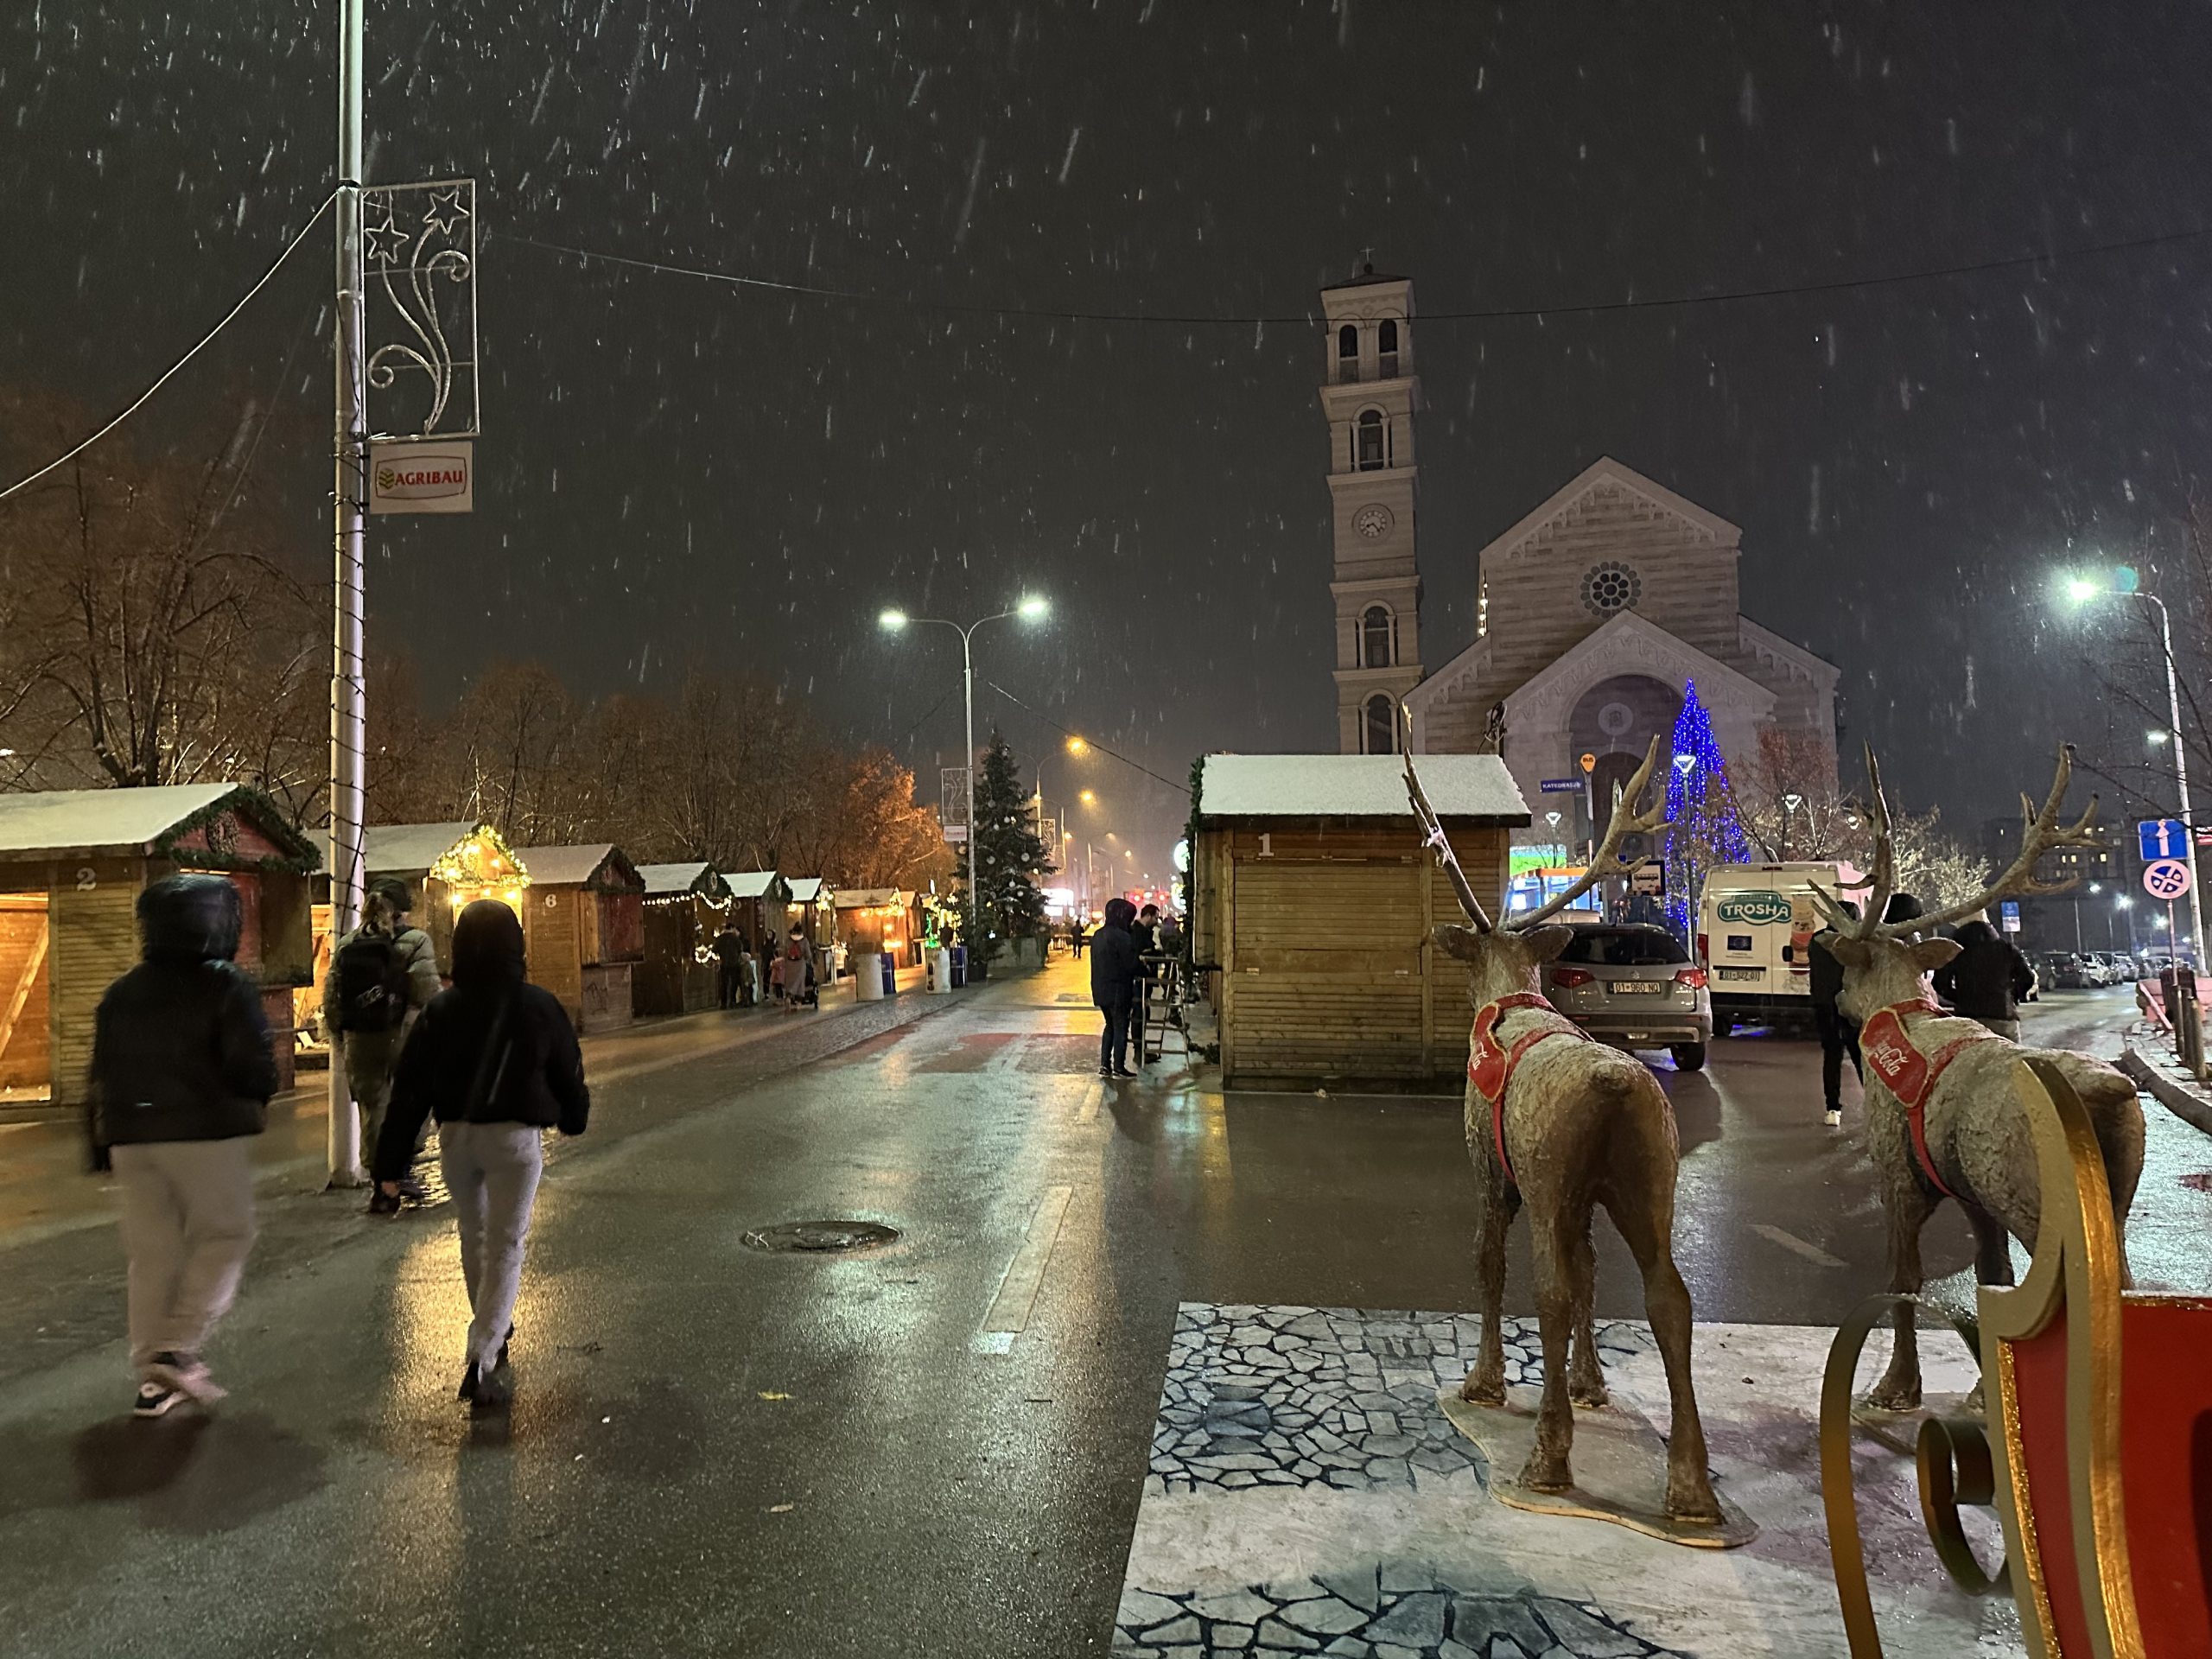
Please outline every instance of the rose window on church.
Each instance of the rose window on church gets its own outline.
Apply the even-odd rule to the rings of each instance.
[[[1595,614],[1607,616],[1635,604],[1641,594],[1641,578],[1632,567],[1616,562],[1606,562],[1592,567],[1583,578],[1581,594],[1585,607]]]

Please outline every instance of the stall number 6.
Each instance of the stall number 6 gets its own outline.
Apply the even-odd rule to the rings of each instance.
[[[557,895],[550,892],[544,895],[543,902],[544,907],[550,910],[557,906]]]
[[[75,873],[74,889],[79,892],[89,892],[96,890],[98,884],[98,875],[94,867],[79,867]]]

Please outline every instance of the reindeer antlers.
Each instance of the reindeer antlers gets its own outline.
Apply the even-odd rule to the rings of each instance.
[[[2013,893],[2045,894],[2066,891],[2075,881],[2047,882],[2035,875],[2035,866],[2046,853],[2063,848],[2097,848],[2102,844],[2094,825],[2098,799],[2093,795],[2082,816],[2070,825],[2061,823],[2059,814],[2071,779],[2073,746],[2062,745],[2052,785],[2041,808],[2023,794],[2024,827],[2019,851],[2011,863],[1978,897],[1918,916],[1885,925],[1883,917],[1899,883],[1891,815],[1875,755],[1869,745],[1865,753],[1872,795],[1870,808],[1875,840],[1871,885],[1863,913],[1854,921],[1843,909],[1840,896],[1813,883],[1815,901],[1831,925],[1849,937],[1893,938],[1929,931],[1979,912],[1997,899]]]
[[[2094,825],[2098,802],[2093,794],[2082,815],[2070,825],[2060,822],[2060,810],[2070,781],[2074,752],[2071,745],[2062,745],[2051,789],[2039,810],[2024,793],[2024,827],[2019,851],[2004,872],[1978,897],[1910,920],[1875,928],[1875,937],[1894,938],[1905,933],[1928,931],[1978,912],[1999,898],[2016,893],[2036,895],[2063,892],[2075,885],[2075,880],[2046,882],[2035,875],[2035,866],[2046,853],[2063,848],[2097,849],[2103,844]]]
[[[1415,772],[1412,751],[1412,719],[1410,709],[1402,702],[1400,705],[1405,777],[1414,814],[1425,833],[1424,845],[1434,854],[1437,862],[1449,878],[1462,908],[1478,932],[1491,932],[1494,928],[1449,843],[1438,817],[1427,797]]]
[[[1550,918],[1606,877],[1627,873],[1634,864],[1618,855],[1621,842],[1629,834],[1649,834],[1667,822],[1665,796],[1662,795],[1648,810],[1635,809],[1650,779],[1659,751],[1659,739],[1655,735],[1650,741],[1643,763],[1624,786],[1614,808],[1606,834],[1580,880],[1534,911],[1513,922],[1512,931],[1520,931]]]

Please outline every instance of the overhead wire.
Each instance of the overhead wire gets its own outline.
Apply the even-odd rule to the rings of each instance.
[[[77,445],[33,473],[0,490],[0,499],[4,499],[29,486],[90,448],[137,412],[232,322],[276,274],[336,198],[335,188],[321,201],[265,271],[207,333],[178,359],[124,409]]]
[[[1288,315],[1108,311],[912,298],[869,290],[784,282],[711,267],[582,247],[506,231],[486,231],[486,236],[582,260],[807,299],[821,299],[874,308],[1047,321],[1204,327],[1307,326],[1317,320],[1312,312]],[[1424,324],[1537,319],[1704,306],[1784,297],[1821,295],[2051,265],[2069,260],[2147,250],[2212,238],[2212,226],[1963,263],[1809,282],[1666,296],[1421,312],[1417,320]]]
[[[1068,737],[1080,738],[1086,747],[1128,766],[1180,794],[1187,794],[1188,784],[1168,779],[1095,739],[1084,735],[1060,723],[992,681],[986,679],[984,684],[1038,720]]]

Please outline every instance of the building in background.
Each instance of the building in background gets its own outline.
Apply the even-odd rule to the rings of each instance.
[[[1611,787],[1632,773],[1651,737],[1669,738],[1689,683],[1696,683],[1725,757],[1738,767],[1751,761],[1763,728],[1817,734],[1834,772],[1837,668],[1739,613],[1739,529],[1611,457],[1598,458],[1450,576],[1476,582],[1477,638],[1433,672],[1425,666],[1421,641],[1414,416],[1419,407],[1412,282],[1368,268],[1321,294],[1325,322],[1322,406],[1329,424],[1338,743],[1343,753],[1391,752],[1401,746],[1395,706],[1408,703],[1418,753],[1500,753],[1526,800],[1560,811],[1560,824],[1538,821],[1516,840],[1578,844],[1610,810]]]

